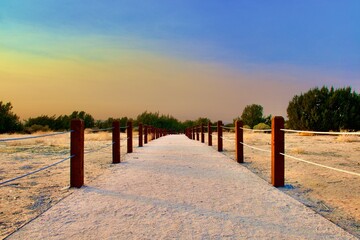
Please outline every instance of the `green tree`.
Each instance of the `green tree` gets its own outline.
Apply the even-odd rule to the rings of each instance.
[[[287,109],[288,119],[287,124],[289,128],[303,130],[308,130],[327,131],[331,130],[336,131],[343,129],[354,130],[360,130],[360,95],[352,91],[350,87],[337,89],[335,91],[333,87],[329,89],[325,86],[320,89],[318,88],[314,88],[303,94],[294,96],[292,100],[290,101]]]
[[[12,108],[13,108],[11,103],[3,103],[1,100],[0,103],[0,133],[4,133],[21,131],[22,129],[23,128],[18,116],[12,112]]]
[[[48,126],[50,129],[55,130],[56,130],[56,117],[54,116],[48,117],[50,116],[45,115],[41,115],[41,116],[33,118],[30,118],[25,121],[24,127],[27,128],[28,128],[34,125],[43,126],[43,127]]]
[[[245,107],[241,116],[241,120],[243,121],[244,125],[247,125],[251,127],[252,128],[256,125],[260,123],[265,121],[263,117],[263,108],[261,105],[255,104],[251,104],[253,105],[248,105]]]
[[[93,128],[95,125],[95,119],[89,114],[83,111],[77,112],[79,111],[75,111],[69,116],[70,120],[73,119],[82,119],[84,122],[85,128]]]

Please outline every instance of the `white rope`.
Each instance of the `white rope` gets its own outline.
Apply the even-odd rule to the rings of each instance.
[[[312,131],[308,131],[294,130],[286,129],[282,129],[280,130],[285,132],[300,133],[305,133],[314,134],[331,135],[359,135],[360,137],[360,132],[326,132]]]
[[[258,132],[270,132],[273,130],[271,129],[264,129],[262,130],[258,129],[260,130],[254,129],[256,130],[247,128],[240,127],[240,129],[247,131]]]
[[[314,165],[325,168],[341,172],[351,174],[357,176],[359,176],[360,178],[360,173],[357,173],[349,171],[336,168],[316,163],[302,159],[289,155],[283,153],[279,153],[282,155],[291,159],[297,160],[303,162]]]
[[[239,143],[241,144],[252,149],[253,149],[264,152],[271,153],[271,151],[269,150],[267,150],[259,148],[246,144],[242,142]]]
[[[48,134],[46,134],[35,136],[22,137],[16,138],[10,138],[0,139],[0,142],[13,141],[22,140],[38,138],[50,136],[60,135],[69,133],[73,132],[73,130],[71,131],[63,132],[59,132]]]
[[[72,155],[72,156],[66,158],[54,163],[39,169],[35,170],[35,171],[24,174],[11,179],[6,180],[2,182],[0,182],[0,186],[10,182],[12,182],[14,181],[25,177],[36,173],[44,170],[51,167],[61,163],[69,159],[74,157],[76,155]]]

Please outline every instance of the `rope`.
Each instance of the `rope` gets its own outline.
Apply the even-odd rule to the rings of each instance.
[[[120,129],[127,129],[129,127],[126,126],[124,127],[120,127]]]
[[[104,146],[94,150],[89,150],[91,151],[84,152],[84,154],[87,154],[99,151],[108,147],[114,145],[115,142],[110,143],[112,144],[108,144]]]
[[[46,134],[35,136],[22,137],[16,138],[10,138],[0,139],[0,142],[13,141],[29,139],[39,138],[43,137],[52,136],[58,135],[65,134],[73,132],[73,130],[65,132],[59,132],[50,134]]]
[[[360,178],[360,173],[353,172],[332,167],[331,167],[324,165],[316,163],[302,159],[289,155],[283,153],[279,153],[282,155],[291,159],[297,160],[303,162],[317,166],[333,170],[340,172],[351,174],[357,176],[359,176]]]
[[[2,182],[0,182],[0,186],[10,182],[12,182],[14,181],[25,177],[36,173],[44,170],[61,163],[69,159],[74,157],[76,155],[72,155],[72,156],[66,158],[54,163],[39,169],[35,170],[35,171],[24,174],[11,179],[6,180]]]
[[[331,135],[359,135],[360,137],[360,132],[326,132],[310,131],[293,130],[287,129],[282,129],[280,130],[285,132],[300,133],[305,133],[314,134]]]
[[[264,130],[257,129],[253,130],[255,129],[252,129],[240,127],[240,129],[244,130],[245,131],[260,132],[269,132],[270,131],[271,133],[272,129],[262,129]]]
[[[269,150],[267,150],[259,148],[246,144],[242,142],[239,143],[241,144],[252,149],[253,149],[264,152],[271,153],[271,151]]]
[[[115,128],[111,127],[109,128],[98,129],[94,129],[88,130],[91,132],[95,132],[106,131],[114,129]]]

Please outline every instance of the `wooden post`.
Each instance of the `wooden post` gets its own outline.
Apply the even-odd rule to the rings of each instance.
[[[235,133],[236,137],[235,137],[236,155],[236,159],[238,163],[243,163],[244,161],[244,157],[243,144],[241,144],[243,141],[243,131],[242,126],[243,128],[243,122],[239,120],[238,119],[235,123]]]
[[[197,125],[196,130],[196,140],[199,141],[199,128]]]
[[[139,147],[143,147],[143,124],[139,123],[138,128],[139,139],[139,143],[138,145]]]
[[[113,161],[112,163],[114,164],[119,163],[121,162],[120,155],[120,122],[116,120],[117,121],[113,121],[112,126],[113,127],[112,132],[112,137],[113,145],[112,147]]]
[[[78,119],[75,119],[71,120],[71,131],[70,156],[73,156],[70,161],[70,187],[74,187],[79,188],[83,186],[84,182],[84,124],[83,120]]]
[[[133,131],[132,122],[130,121],[128,122],[127,123],[127,153],[132,153],[133,151]]]
[[[211,146],[212,146],[212,129],[210,121],[208,124],[208,145]]]
[[[217,125],[218,137],[218,151],[221,152],[223,151],[223,137],[222,139],[223,132],[222,125],[222,121],[218,121]]]
[[[205,125],[201,124],[201,142],[204,143],[205,142],[204,131],[204,126]]]
[[[146,124],[144,127],[144,144],[147,144],[148,142],[148,127]]]
[[[285,136],[284,131],[280,130],[284,128],[284,119],[283,117],[275,116],[272,120],[272,133],[271,142],[272,146],[271,151],[271,182],[273,186],[278,187],[283,187],[285,182],[284,177],[285,179],[285,167],[284,156],[279,153],[284,153],[284,144],[285,140],[284,138]]]
[[[196,133],[196,129],[197,128],[193,127],[193,131],[192,138],[193,140],[197,139],[195,137]]]

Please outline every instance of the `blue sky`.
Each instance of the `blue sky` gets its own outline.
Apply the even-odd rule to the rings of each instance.
[[[358,26],[360,21],[360,1],[351,0],[337,1],[310,0],[296,1],[275,0],[271,1],[260,0],[248,1],[192,1],[188,0],[178,1],[112,1],[108,0],[100,1],[49,0],[45,1],[35,0],[24,1],[14,0],[2,0],[0,4],[0,34],[3,38],[0,43],[6,50],[56,56],[56,53],[66,52],[64,45],[55,51],[43,45],[60,45],[67,42],[71,44],[75,35],[78,42],[75,49],[84,48],[79,54],[83,58],[104,59],[109,55],[109,51],[97,52],[92,55],[86,53],[88,48],[115,48],[152,53],[181,61],[221,65],[235,76],[238,71],[248,77],[256,74],[278,76],[283,73],[283,81],[296,82],[303,81],[305,85],[299,86],[297,93],[294,89],[286,98],[312,87],[325,85],[352,86],[355,90],[360,91],[360,30]],[[252,78],[252,81],[267,81],[258,77]],[[281,108],[286,108],[287,103]],[[17,37],[11,38],[12,34]]]

